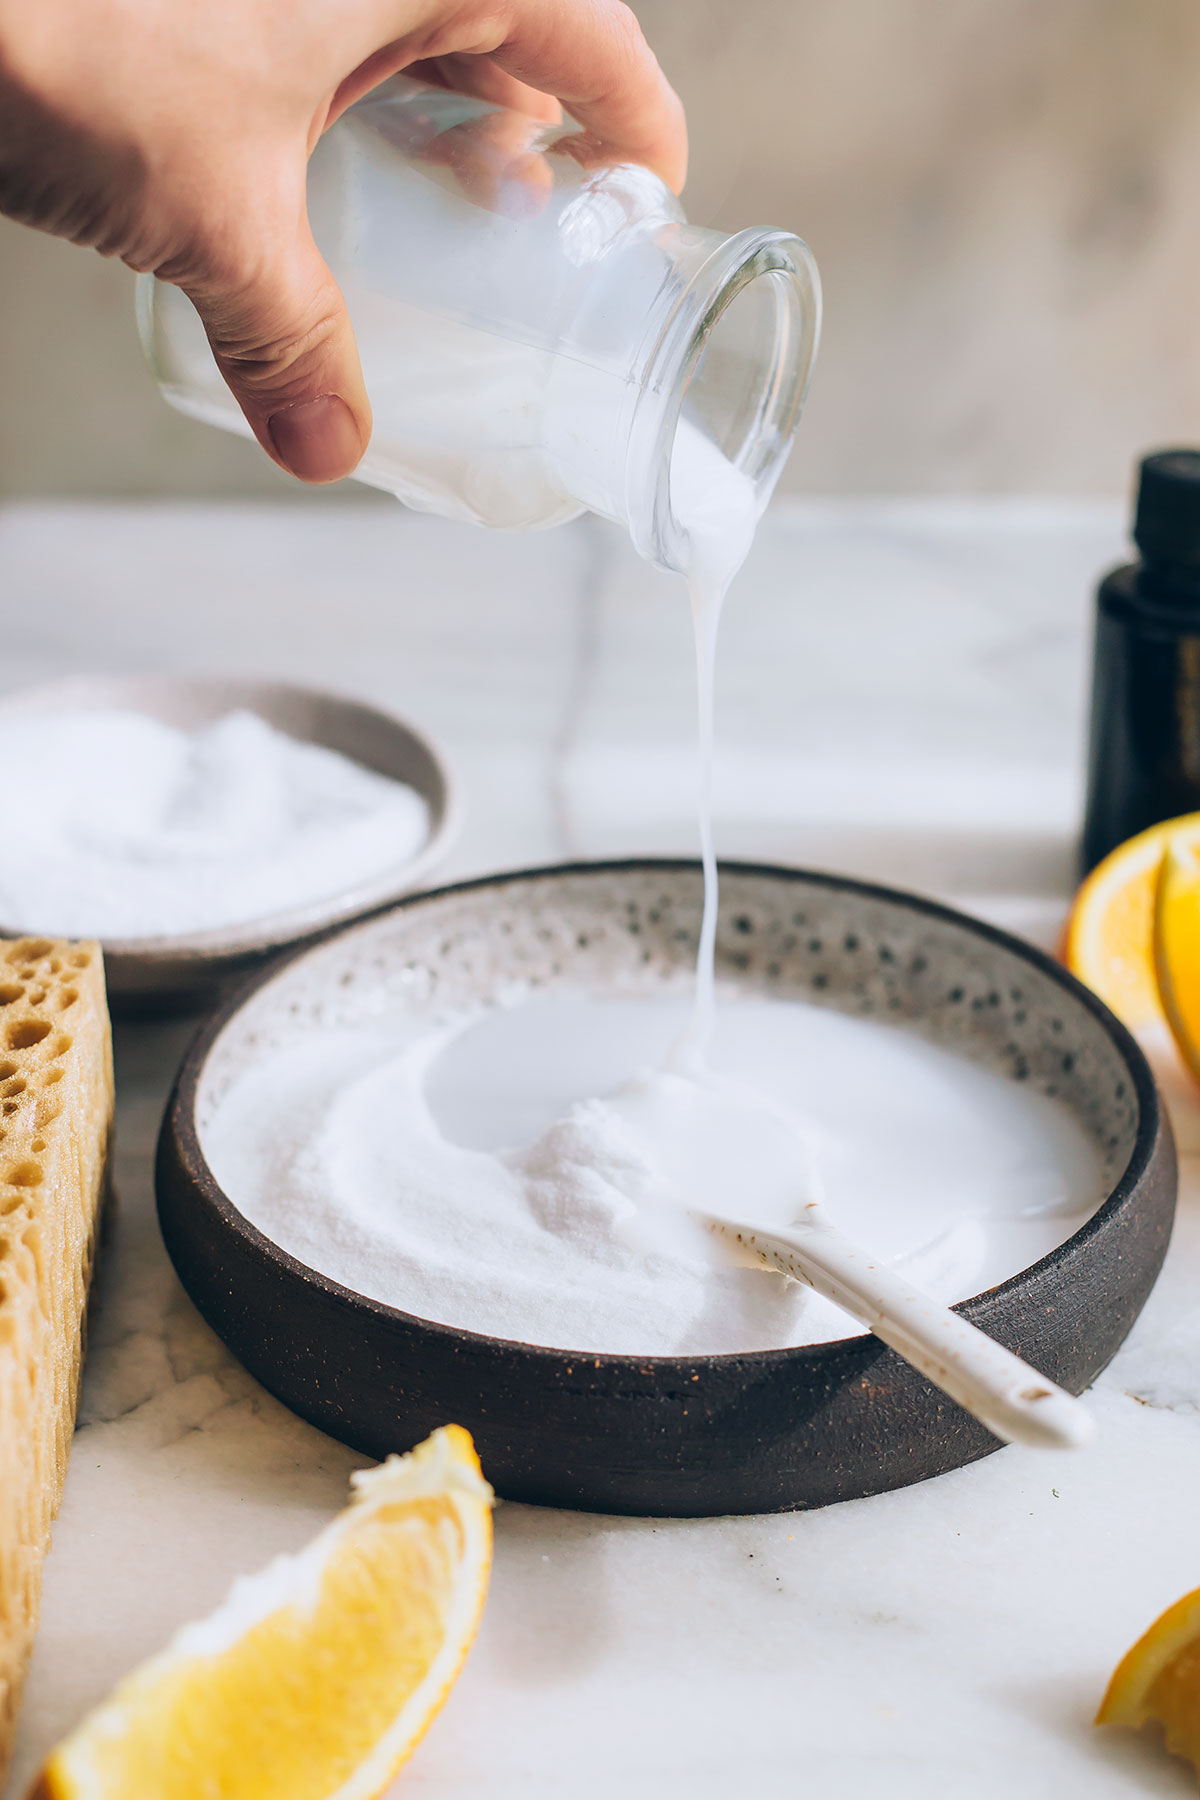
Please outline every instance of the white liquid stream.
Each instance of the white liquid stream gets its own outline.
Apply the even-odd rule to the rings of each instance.
[[[947,1303],[1011,1276],[1073,1232],[1101,1198],[1098,1158],[1071,1115],[1051,1101],[893,1028],[802,1005],[732,997],[714,1012],[714,953],[718,899],[712,813],[713,709],[716,642],[724,594],[749,550],[758,516],[754,488],[698,433],[681,429],[672,472],[674,507],[693,544],[689,584],[695,626],[704,904],[693,1003],[602,1000],[579,994],[497,1009],[433,1029],[418,1016],[323,1031],[254,1055],[201,1130],[216,1179],[250,1220],[292,1254],[355,1290],[431,1320],[571,1351],[698,1354],[823,1341],[862,1329],[798,1283],[736,1263],[728,1247],[695,1221],[695,1209],[785,1226],[816,1196],[840,1225]]]
[[[698,951],[695,1008],[690,1028],[672,1053],[672,1067],[698,1075],[703,1069],[712,1037],[715,1016],[714,955],[719,906],[719,886],[714,837],[713,788],[716,647],[724,602],[729,586],[749,554],[760,512],[754,484],[723,457],[715,445],[684,424],[677,435],[671,481],[674,512],[690,538],[692,556],[687,578],[695,642],[698,742],[699,824],[705,898]]]

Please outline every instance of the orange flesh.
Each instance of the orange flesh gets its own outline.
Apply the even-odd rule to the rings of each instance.
[[[1155,984],[1151,952],[1157,869],[1153,864],[1132,878],[1110,901],[1103,928],[1098,935],[1098,947],[1106,973],[1103,997],[1125,1022],[1135,1026],[1151,1022],[1159,1016],[1159,998]]]
[[[1070,970],[1096,992],[1131,1030],[1161,1020],[1162,1014],[1154,973],[1153,948],[1156,881],[1166,835],[1160,827],[1112,853],[1089,876],[1078,893],[1065,931],[1063,958]]]
[[[1158,881],[1155,926],[1155,954],[1157,975],[1164,1011],[1182,1057],[1194,1076],[1200,1081],[1200,869],[1190,854],[1169,849],[1164,857]]]
[[[1191,1761],[1200,1773],[1200,1642],[1193,1642],[1173,1659],[1152,1686],[1146,1700],[1146,1708],[1150,1718],[1163,1724],[1166,1748],[1175,1755]]]
[[[268,1580],[269,1613],[257,1619],[232,1596],[227,1617],[216,1615],[213,1651],[191,1652],[186,1639],[139,1669],[53,1753],[30,1800],[238,1800],[328,1800],[348,1787],[356,1797],[380,1792],[413,1749],[448,1692],[475,1633],[486,1590],[491,1548],[490,1494],[480,1478],[478,1492],[455,1486],[392,1496],[348,1508],[330,1543],[288,1569],[276,1603]],[[436,1436],[450,1445],[455,1466],[480,1477],[469,1436],[450,1426]]]

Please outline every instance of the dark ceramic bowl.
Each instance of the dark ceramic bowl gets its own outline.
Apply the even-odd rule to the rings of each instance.
[[[0,720],[11,733],[26,716],[114,708],[141,713],[178,728],[195,729],[239,708],[250,711],[289,736],[334,750],[381,774],[408,784],[422,796],[429,810],[429,835],[418,853],[355,886],[288,910],[202,931],[142,938],[105,939],[103,946],[108,997],[114,1012],[137,1013],[185,1010],[213,1003],[230,982],[265,964],[281,948],[387,904],[421,884],[444,857],[457,830],[457,809],[450,775],[434,746],[403,719],[365,702],[316,689],[278,682],[222,677],[102,676],[87,677],[16,691],[0,699]],[[15,930],[0,920],[0,935],[21,935],[31,924]]]
[[[256,980],[200,1033],[181,1070],[161,1135],[156,1181],[162,1230],[181,1279],[204,1316],[246,1366],[287,1405],[337,1438],[375,1457],[409,1446],[446,1420],[469,1428],[497,1491],[518,1500],[634,1514],[707,1515],[818,1506],[914,1483],[982,1457],[999,1446],[986,1430],[870,1334],[782,1351],[690,1357],[588,1356],[504,1341],[418,1319],[349,1291],[292,1258],[250,1225],[219,1187],[204,1158],[204,1132],[236,1074],[269,1048],[369,1014],[414,1009],[431,1018],[498,994],[568,987],[641,995],[682,981],[694,957],[702,886],[694,863],[637,861],[503,875],[411,898],[370,921],[339,931]],[[741,988],[894,1022],[1063,1101],[1099,1148],[1107,1195],[1089,1221],[1053,1253],[958,1310],[1073,1392],[1081,1392],[1113,1356],[1146,1299],[1167,1249],[1177,1185],[1173,1144],[1148,1067],[1132,1038],[1098,1000],[1046,956],[1007,935],[920,898],[837,877],[737,863],[723,867],[718,971]]]

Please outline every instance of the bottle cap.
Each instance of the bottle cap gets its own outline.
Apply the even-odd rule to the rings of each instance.
[[[1146,561],[1200,575],[1200,449],[1172,449],[1145,456],[1140,465],[1140,478],[1133,538]]]

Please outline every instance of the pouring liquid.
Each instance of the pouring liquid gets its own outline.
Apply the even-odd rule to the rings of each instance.
[[[695,1208],[784,1226],[817,1194],[837,1223],[947,1303],[1015,1273],[1074,1231],[1100,1198],[1097,1156],[1078,1123],[1058,1104],[892,1027],[804,1005],[734,995],[714,1013],[714,959],[718,898],[712,812],[714,664],[723,600],[752,543],[759,508],[753,487],[701,433],[680,428],[672,500],[693,546],[688,579],[695,633],[704,904],[692,1004],[567,992],[446,1021],[404,1013],[276,1047],[233,1083],[202,1135],[213,1172],[243,1213],[290,1253],[354,1289],[427,1319],[565,1350],[696,1355],[817,1342],[862,1330],[830,1303],[772,1272],[738,1266],[723,1243],[694,1221]]]
[[[671,1051],[669,1066],[677,1072],[699,1075],[704,1069],[713,1034],[715,1011],[714,955],[719,906],[719,882],[715,850],[713,808],[715,669],[720,621],[728,589],[751,549],[760,509],[754,483],[724,457],[714,443],[685,422],[678,433],[672,467],[672,500],[677,519],[687,532],[692,556],[687,582],[694,633],[697,701],[698,815],[704,887],[704,900],[697,960],[695,1001],[691,1023]]]

